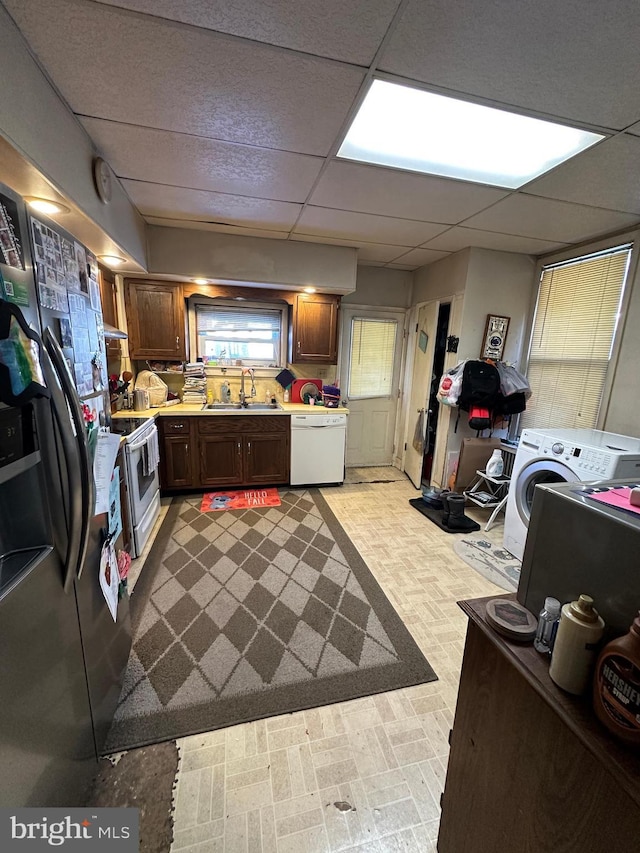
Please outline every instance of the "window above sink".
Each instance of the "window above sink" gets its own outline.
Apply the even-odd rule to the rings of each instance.
[[[277,368],[286,365],[287,316],[287,305],[275,303],[266,303],[231,300],[206,299],[201,297],[189,301],[190,329],[195,352],[209,366],[225,367],[239,365],[244,367]]]

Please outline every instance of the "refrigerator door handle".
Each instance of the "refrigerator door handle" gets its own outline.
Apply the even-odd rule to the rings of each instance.
[[[67,454],[67,446],[63,443],[70,483],[70,501],[69,538],[74,544],[73,552],[69,547],[67,564],[65,570],[65,590],[69,589],[75,577],[80,577],[88,545],[90,523],[95,502],[93,475],[89,448],[84,419],[79,399],[68,371],[62,350],[50,330],[46,328],[43,333],[43,341],[62,391],[64,402],[62,406],[54,404],[54,409],[61,434],[71,435],[71,452]],[[65,409],[71,414],[70,422]]]

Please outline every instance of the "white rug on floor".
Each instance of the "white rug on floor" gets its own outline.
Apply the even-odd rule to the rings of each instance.
[[[456,538],[453,547],[456,554],[475,570],[487,579],[509,592],[515,592],[518,586],[521,568],[521,562],[503,548],[501,543],[497,544],[489,539],[487,534],[478,533],[460,538]]]

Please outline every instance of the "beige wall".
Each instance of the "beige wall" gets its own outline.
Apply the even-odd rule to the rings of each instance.
[[[469,255],[459,352],[459,358],[479,358],[488,313],[509,317],[510,321],[503,360],[519,365],[526,354],[526,349],[524,337],[530,309],[535,275],[535,260],[532,256],[475,248],[471,248]]]
[[[444,302],[448,301],[456,294],[464,292],[466,285],[470,253],[471,249],[465,249],[415,271],[411,303],[415,305],[437,299]]]
[[[47,181],[107,233],[119,248],[145,268],[146,252],[144,222],[129,200],[118,180],[114,177],[112,203],[105,205],[98,198],[93,184],[92,163],[95,152],[88,134],[58,95],[31,55],[19,31],[0,3],[0,79],[5,82],[0,86],[0,135],[45,177]],[[11,175],[4,175],[1,180],[24,194],[23,188],[15,186]],[[87,241],[90,248],[100,252],[98,247]]]
[[[320,290],[344,294],[355,290],[357,252],[355,248],[312,243],[223,234],[207,231],[148,226],[149,273],[178,277],[204,277],[237,284],[265,284],[284,287],[314,286]]]
[[[413,273],[408,271],[389,269],[378,267],[359,265],[357,269],[356,290],[341,299],[343,304],[356,304],[361,305],[406,308],[410,306],[413,280]]]

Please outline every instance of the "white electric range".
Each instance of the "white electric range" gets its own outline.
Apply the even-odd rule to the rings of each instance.
[[[112,418],[110,431],[124,437],[125,478],[132,529],[132,557],[140,556],[149,537],[160,510],[159,457],[158,431],[153,418],[145,417]]]

